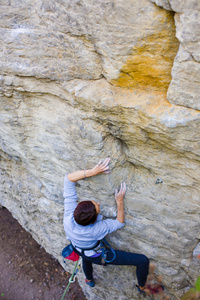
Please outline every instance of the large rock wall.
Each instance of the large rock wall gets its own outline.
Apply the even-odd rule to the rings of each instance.
[[[0,5],[1,73],[0,129],[1,173],[0,202],[9,209],[20,222],[46,250],[61,260],[60,253],[66,242],[62,224],[63,210],[63,180],[65,172],[93,166],[100,158],[111,157],[111,173],[78,182],[77,189],[80,200],[96,199],[101,202],[103,216],[116,217],[114,191],[121,181],[126,181],[128,188],[125,200],[126,226],[108,238],[119,249],[142,252],[155,259],[171,299],[179,297],[196,279],[200,270],[196,257],[199,247],[200,234],[199,229],[200,139],[199,89],[199,11],[199,1],[163,0],[94,1],[90,0],[79,1],[3,0]],[[134,287],[136,280],[134,267],[116,267],[102,268],[95,266],[96,287],[91,291],[84,283],[84,277],[81,272],[78,277],[88,299],[136,299],[140,297]]]

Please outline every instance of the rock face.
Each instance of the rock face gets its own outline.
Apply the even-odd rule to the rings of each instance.
[[[0,202],[9,209],[20,222],[46,250],[61,260],[60,252],[66,243],[62,222],[63,214],[63,179],[65,173],[94,166],[100,158],[111,157],[111,174],[80,181],[76,186],[80,200],[96,199],[101,202],[103,216],[116,217],[114,191],[122,181],[126,181],[128,188],[125,200],[126,226],[108,237],[112,244],[119,249],[143,253],[156,260],[158,269],[172,299],[181,296],[185,290],[194,283],[200,271],[200,265],[197,261],[200,240],[199,225],[200,141],[199,85],[200,81],[199,47],[200,43],[200,4],[198,0],[130,0],[126,1],[84,0],[44,0],[2,0],[0,5],[1,83],[0,117],[1,123],[0,131],[1,171]],[[134,267],[95,267],[96,287],[92,291],[84,283],[84,275],[80,272],[78,278],[88,299],[136,299],[140,297],[134,287],[136,280]]]

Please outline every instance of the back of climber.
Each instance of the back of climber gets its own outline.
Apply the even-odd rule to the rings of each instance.
[[[124,206],[123,201],[126,191],[126,184],[122,183],[119,191],[115,190],[115,198],[117,206],[117,218],[103,220],[103,218],[100,214],[100,203],[95,201],[82,201],[77,206],[77,196],[75,188],[75,182],[84,178],[99,175],[97,174],[109,173],[109,165],[110,159],[106,158],[105,160],[101,161],[92,169],[76,171],[65,175],[64,184],[64,227],[67,237],[71,242],[75,252],[82,257],[83,269],[86,277],[85,281],[89,286],[93,287],[95,284],[93,276],[93,268],[92,264],[105,265],[131,265],[136,266],[136,273],[140,291],[143,291],[147,290],[145,286],[148,274],[149,264],[149,260],[144,254],[131,253],[117,250],[113,251],[110,247],[105,247],[102,249],[99,245],[99,241],[103,239],[107,234],[116,231],[124,226]],[[103,253],[104,251],[104,257],[102,260]]]

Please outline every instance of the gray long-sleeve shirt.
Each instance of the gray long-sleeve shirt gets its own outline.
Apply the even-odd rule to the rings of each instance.
[[[74,216],[74,211],[77,205],[77,196],[75,188],[75,182],[71,182],[68,178],[66,173],[64,180],[64,191],[63,195],[64,197],[64,218],[63,222],[65,231],[68,239],[72,242],[72,244],[78,248],[92,248],[97,242],[99,240],[103,239],[107,234],[115,231],[120,228],[124,227],[124,223],[120,223],[117,219],[111,219],[101,220],[104,218],[100,215],[98,215],[97,220],[94,224],[92,224],[85,226],[80,225],[75,221]],[[89,251],[85,251],[85,255],[90,256],[94,255],[96,253],[92,250],[87,250]]]

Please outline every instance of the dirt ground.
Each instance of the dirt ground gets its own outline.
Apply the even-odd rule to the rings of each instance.
[[[10,212],[5,207],[0,210],[0,300],[32,300],[59,300],[61,299],[70,278],[70,274],[64,271],[58,261],[44,250],[21,226],[12,216]],[[87,300],[76,280],[70,287],[64,299],[67,300]]]

